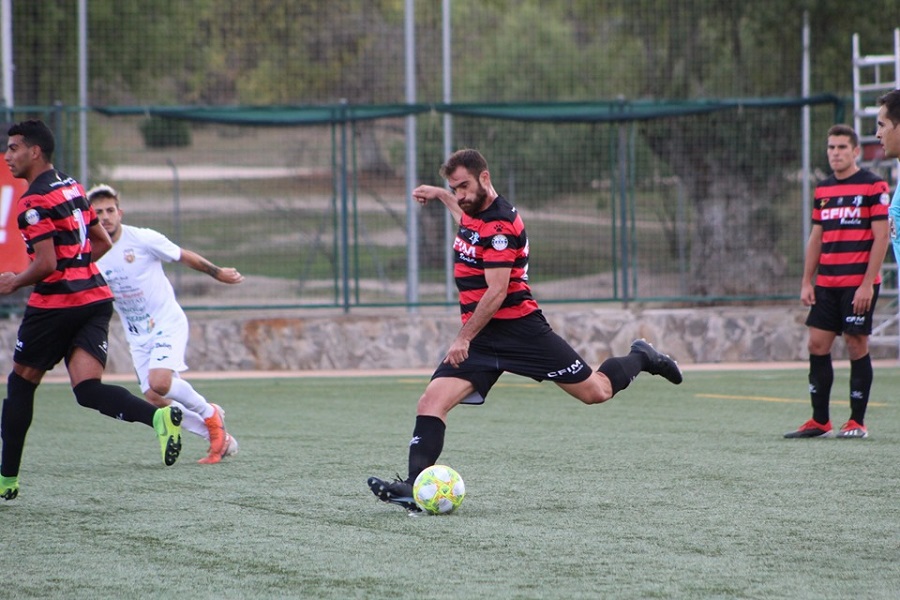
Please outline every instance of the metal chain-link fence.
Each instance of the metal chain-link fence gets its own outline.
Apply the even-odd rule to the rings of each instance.
[[[844,104],[851,91],[850,38],[860,32],[864,52],[885,53],[900,19],[900,9],[894,0],[874,1],[856,15],[839,3],[766,0],[750,3],[637,1],[623,2],[448,0],[441,2],[360,1],[87,1],[82,30],[76,2],[47,0],[39,3],[15,2],[6,36],[12,36],[14,74],[5,120],[38,116],[52,123],[60,141],[55,164],[88,185],[105,182],[120,190],[126,223],[158,229],[180,244],[247,275],[247,285],[223,288],[205,276],[176,267],[170,271],[185,305],[211,307],[454,304],[447,276],[448,225],[440,207],[411,210],[407,194],[410,144],[414,144],[416,181],[441,184],[437,172],[447,147],[478,147],[487,157],[496,189],[515,203],[525,220],[531,243],[531,282],[540,301],[651,301],[671,304],[794,299],[798,292],[804,242],[802,109],[810,107],[811,184],[827,174],[823,134],[834,121],[851,122]],[[811,34],[809,94],[801,90],[803,8]],[[86,73],[78,68],[80,30],[85,31]],[[87,102],[79,101],[79,82],[86,82]]]

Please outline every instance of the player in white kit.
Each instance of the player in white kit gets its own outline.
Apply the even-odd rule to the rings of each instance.
[[[155,230],[123,225],[118,192],[110,186],[103,184],[90,189],[87,195],[102,225],[113,241],[113,246],[96,264],[115,296],[114,306],[124,328],[141,389],[148,401],[158,406],[175,404],[183,410],[182,428],[209,441],[208,455],[198,462],[211,465],[238,451],[237,441],[225,429],[222,410],[218,405],[210,403],[178,374],[186,369],[185,356],[189,330],[188,320],[163,269],[162,262],[180,262],[225,283],[238,284],[244,279],[234,268],[219,268],[195,252],[183,249]]]

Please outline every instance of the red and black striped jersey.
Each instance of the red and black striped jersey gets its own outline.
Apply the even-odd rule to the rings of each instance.
[[[871,226],[872,222],[887,219],[890,197],[887,183],[868,169],[862,169],[846,179],[838,181],[833,174],[816,186],[812,218],[813,224],[822,226],[822,245],[815,285],[826,287],[858,287],[862,282],[867,269],[874,238]],[[881,283],[880,273],[874,283]]]
[[[28,301],[29,306],[46,309],[82,306],[101,301],[111,300],[113,296],[108,286],[91,259],[91,244],[88,234],[89,227],[97,223],[98,219],[94,210],[86,198],[83,188],[77,181],[54,169],[50,169],[37,177],[19,200],[17,206],[18,215],[17,222],[24,239],[29,256],[34,254],[33,244],[48,238],[53,239],[57,263],[56,270],[36,285]]]
[[[462,323],[466,322],[487,290],[485,269],[507,267],[511,269],[506,298],[493,317],[497,319],[517,319],[538,310],[538,303],[533,299],[527,280],[529,246],[524,224],[516,209],[503,196],[498,196],[488,208],[474,217],[463,214],[454,244],[455,261],[454,274],[459,294]]]

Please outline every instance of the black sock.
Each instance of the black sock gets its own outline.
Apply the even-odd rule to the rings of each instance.
[[[409,466],[407,482],[412,483],[421,471],[435,464],[442,451],[446,426],[440,418],[432,416],[417,415],[412,439],[409,446]]]
[[[606,360],[601,364],[597,371],[603,374],[610,380],[612,387],[613,395],[626,388],[637,376],[643,369],[643,363],[646,357],[641,353],[632,353],[623,357],[613,357]]]
[[[94,409],[105,415],[113,418],[130,422],[139,422],[153,427],[153,417],[157,408],[146,401],[132,394],[125,388],[118,386],[104,384],[98,379],[88,379],[80,383],[73,388],[78,404],[84,407]]]
[[[0,420],[0,437],[2,437],[2,458],[0,458],[0,475],[8,477],[18,476],[26,435],[32,421],[33,413],[34,396],[37,385],[23,378],[12,371],[8,377],[7,390],[7,397],[3,402]]]
[[[850,418],[859,424],[863,425],[873,379],[873,372],[870,355],[868,354],[861,358],[856,360],[851,360],[850,381],[850,402],[851,414]]]
[[[813,412],[813,419],[822,425],[829,421],[829,411],[830,393],[834,378],[831,354],[825,355],[809,355],[810,368],[808,380]]]

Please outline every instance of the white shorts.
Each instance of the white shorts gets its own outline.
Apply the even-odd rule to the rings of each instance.
[[[149,370],[154,369],[167,369],[172,371],[176,374],[188,369],[185,358],[189,327],[177,327],[170,331],[159,331],[143,345],[130,345],[133,364],[140,383],[142,394],[150,389],[149,380]]]

